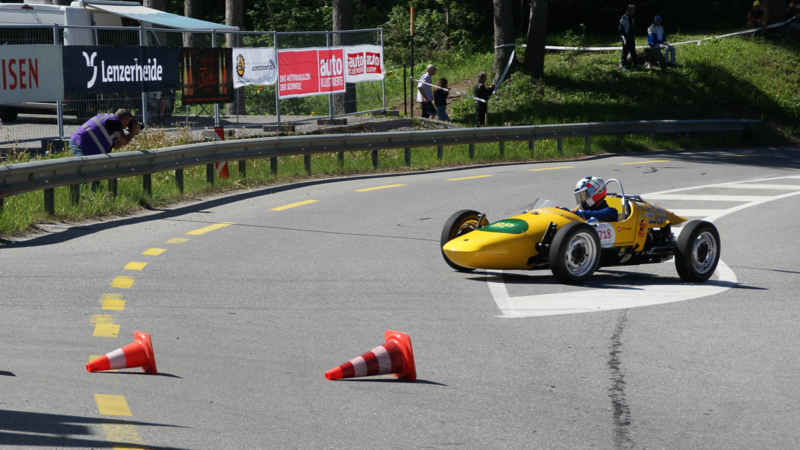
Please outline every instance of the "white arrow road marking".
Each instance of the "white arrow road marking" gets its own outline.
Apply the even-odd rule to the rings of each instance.
[[[487,282],[490,291],[502,315],[497,317],[508,318],[520,318],[604,311],[662,304],[694,299],[719,294],[737,285],[737,277],[727,264],[720,260],[712,279],[702,284],[690,284],[676,281],[657,284],[631,284],[617,288],[595,289],[559,293],[512,297],[509,294],[501,271],[491,271],[498,274],[497,278]],[[728,214],[750,207],[800,194],[795,185],[744,184],[772,180],[800,179],[800,176],[784,176],[754,180],[738,183],[723,183],[664,191],[643,195],[643,199],[714,201],[737,201],[746,203],[726,209],[675,210],[689,216],[706,216],[705,220],[712,222]],[[728,188],[765,189],[779,189],[795,191],[775,196],[676,195],[675,192],[722,187]],[[683,228],[676,228],[675,233],[676,239]]]

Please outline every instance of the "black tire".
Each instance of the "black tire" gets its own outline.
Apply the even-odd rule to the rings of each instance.
[[[678,238],[675,256],[675,265],[680,278],[686,282],[699,283],[707,281],[715,272],[721,253],[721,244],[718,231],[712,223],[704,221],[694,220],[685,225]]]
[[[551,245],[549,257],[552,273],[560,282],[568,284],[582,284],[595,272],[599,265],[602,249],[596,230],[587,224],[580,222],[572,222],[558,229]]]
[[[471,210],[462,210],[453,214],[446,222],[443,228],[440,240],[440,249],[445,262],[452,268],[461,272],[472,272],[474,269],[461,266],[454,263],[448,258],[442,248],[446,243],[455,238],[470,232],[478,228],[478,221],[480,216],[479,212]],[[485,216],[481,218],[481,223],[485,225],[488,221]]]
[[[0,120],[4,123],[10,123],[16,121],[18,115],[18,111],[12,108],[8,107],[0,107]]]

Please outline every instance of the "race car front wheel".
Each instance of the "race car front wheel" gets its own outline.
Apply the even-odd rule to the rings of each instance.
[[[572,284],[582,284],[593,274],[598,267],[601,253],[601,248],[599,238],[594,228],[582,222],[572,222],[559,229],[550,247],[550,267],[555,277],[563,283]]]
[[[449,241],[474,230],[481,226],[488,224],[488,221],[485,216],[476,211],[470,210],[462,210],[453,214],[446,222],[443,228],[440,240],[440,249],[446,263],[455,270],[463,272],[472,272],[474,269],[461,266],[454,263],[448,258],[442,247]]]
[[[675,265],[680,278],[685,281],[695,283],[707,281],[713,274],[720,258],[721,250],[721,245],[718,231],[712,223],[698,220],[690,222],[683,227],[677,242],[677,247],[675,255]]]

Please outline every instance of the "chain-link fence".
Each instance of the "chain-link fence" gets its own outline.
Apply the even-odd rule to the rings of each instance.
[[[97,114],[114,112],[121,107],[130,110],[136,119],[150,126],[170,130],[181,128],[196,130],[214,127],[218,124],[224,127],[235,127],[247,135],[260,134],[264,125],[338,117],[385,110],[385,87],[383,81],[366,81],[357,83],[346,83],[346,93],[278,99],[277,85],[251,85],[236,89],[233,103],[219,104],[183,105],[180,89],[151,92],[120,92],[97,94],[66,94],[62,102],[37,102],[2,104],[0,98],[0,147],[44,148],[44,141],[67,138],[87,120]],[[293,49],[338,47],[365,44],[382,46],[382,29],[329,32],[276,33],[272,32],[215,32],[178,30],[163,28],[66,26],[1,25],[0,30],[0,45],[18,45],[35,44],[104,46],[115,47],[219,48],[228,47]]]

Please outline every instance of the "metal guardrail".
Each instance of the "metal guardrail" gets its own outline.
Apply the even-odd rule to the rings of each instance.
[[[742,131],[760,124],[760,120],[693,120],[689,121],[649,121],[546,125],[351,134],[275,137],[192,144],[151,151],[133,151],[81,157],[73,157],[0,166],[0,209],[3,198],[39,190],[45,190],[45,209],[52,213],[54,187],[77,186],[81,183],[142,175],[145,188],[149,193],[150,174],[176,169],[176,178],[182,190],[183,168],[228,161],[271,158],[273,171],[277,169],[277,156],[308,155],[305,168],[310,171],[310,154],[340,152],[340,159],[348,151],[372,151],[373,165],[377,166],[379,150],[406,148],[406,164],[410,166],[410,148],[415,147],[438,147],[440,158],[443,146],[470,144],[470,156],[474,156],[474,143],[498,143],[502,154],[505,141],[528,141],[531,149],[535,140],[558,138],[560,151],[562,138],[585,137],[588,147],[592,136],[617,135],[619,140],[624,134],[685,134],[687,141],[689,133]],[[209,182],[213,182],[213,165],[207,170]],[[78,200],[73,193],[73,202]]]

